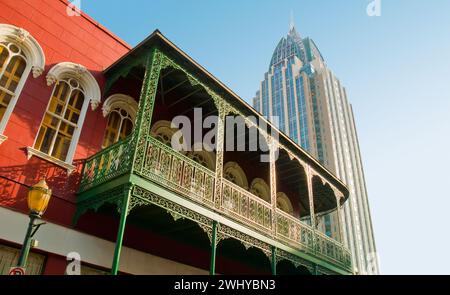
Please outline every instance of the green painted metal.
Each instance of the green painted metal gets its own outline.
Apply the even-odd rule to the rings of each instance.
[[[132,164],[132,168],[131,172],[135,174],[141,174],[143,171],[147,149],[147,139],[150,133],[153,113],[155,99],[156,97],[160,74],[163,55],[157,48],[153,48],[150,53],[143,84],[139,106],[139,110],[136,121],[136,130],[133,136],[133,140],[135,147]]]
[[[313,275],[320,275],[318,268],[319,268],[318,265],[314,265],[314,270]]]
[[[222,234],[217,227],[217,222],[235,230],[240,234],[233,234],[234,238],[258,247],[270,256],[275,257],[273,250],[279,256],[292,261],[307,261],[311,264],[318,265],[336,273],[347,274],[351,273],[351,253],[341,244],[321,234],[306,224],[271,206],[267,206],[252,194],[223,180],[223,178],[217,179],[217,174],[205,168],[189,158],[161,143],[149,135],[151,126],[154,105],[160,74],[163,69],[170,67],[183,71],[187,76],[191,85],[200,85],[210,94],[219,110],[224,113],[224,100],[173,60],[155,47],[145,53],[146,67],[134,131],[127,139],[111,146],[88,159],[84,165],[75,220],[88,209],[97,208],[106,202],[116,203],[122,209],[113,266],[117,271],[127,212],[137,204],[148,204],[153,202],[144,198],[137,193],[128,194],[126,203],[120,193],[121,187],[134,183],[135,191],[140,188],[166,199],[156,205],[173,210],[169,202],[174,202],[194,212],[187,216],[186,210],[180,210],[179,215],[210,226],[206,220],[217,220],[212,223],[213,231],[211,249],[211,258],[210,273],[215,274],[215,256],[217,233]],[[272,272],[276,274],[276,259],[271,259]]]
[[[130,200],[130,191],[129,191],[124,194],[122,202],[120,209],[120,218],[119,225],[116,242],[115,246],[115,250],[112,264],[111,273],[113,275],[117,275],[119,267],[121,251],[122,248],[123,238],[125,230],[127,217],[129,208]]]
[[[274,246],[270,247],[272,248],[271,267],[272,275],[276,275],[277,273],[277,267],[276,269],[277,261],[277,256],[276,258],[277,252],[277,248]]]
[[[35,227],[35,221],[40,218],[39,217],[35,215],[31,214],[27,230],[21,250],[18,260],[17,266],[21,267],[25,267],[28,257],[31,245],[31,240],[33,232],[33,230]]]
[[[210,261],[210,275],[215,275],[216,258],[217,240],[217,221],[213,221],[212,229],[211,242],[211,251],[210,256],[211,254]]]
[[[79,192],[81,193],[101,184],[106,183],[130,171],[131,158],[133,149],[131,148],[130,136],[126,140],[118,142],[103,150],[91,157],[87,159],[84,165],[83,173],[81,178]]]
[[[243,241],[242,237],[246,237],[250,236],[268,245],[274,245],[278,250],[278,256],[282,256],[281,252],[286,254],[290,257],[285,259],[294,261],[298,259],[308,261],[313,264],[317,264],[336,273],[345,275],[351,273],[351,268],[336,264],[320,257],[316,257],[314,251],[309,252],[293,246],[281,240],[277,240],[272,237],[265,235],[262,232],[251,229],[241,222],[235,221],[222,214],[195,203],[170,190],[164,185],[153,182],[136,175],[132,175],[131,179],[137,189],[141,188],[147,192],[151,192],[152,199],[143,196],[139,193],[134,192],[132,195],[141,199],[140,203],[154,204],[166,208],[173,209],[174,204],[178,204],[182,209],[179,214],[200,224],[204,221],[204,217],[218,221],[221,225],[221,229],[225,226],[236,229],[242,236],[238,237],[234,236],[237,240]],[[200,218],[194,217],[186,212],[195,212],[197,216],[201,216]],[[157,199],[162,201],[155,202],[153,199]],[[270,251],[270,246],[268,246],[266,251]]]
[[[127,77],[133,68],[146,65],[146,54],[136,54],[135,53],[134,58],[128,58],[127,63],[122,65],[118,67],[113,71],[108,71],[106,74],[107,80],[104,87],[103,92],[107,94],[116,81],[121,77]]]

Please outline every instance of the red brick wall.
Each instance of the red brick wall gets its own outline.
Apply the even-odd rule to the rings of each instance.
[[[26,147],[33,145],[36,136],[53,88],[46,85],[45,77],[49,69],[56,64],[62,62],[72,62],[81,64],[89,70],[97,80],[101,88],[105,82],[101,72],[116,60],[129,51],[130,47],[84,14],[80,16],[68,16],[67,11],[67,0],[0,0],[0,23],[10,24],[27,30],[40,44],[45,54],[46,62],[45,71],[43,75],[35,79],[30,74],[20,96],[4,132],[8,139],[0,145],[0,177],[0,205],[26,211],[26,188],[20,184],[32,185],[39,179],[45,177],[54,191],[54,196],[49,206],[46,218],[59,223],[69,224],[74,210],[75,194],[79,176],[76,171],[68,178],[66,170],[35,157],[27,159]],[[77,164],[100,149],[106,123],[99,106],[96,111],[88,110],[80,136],[74,159]]]

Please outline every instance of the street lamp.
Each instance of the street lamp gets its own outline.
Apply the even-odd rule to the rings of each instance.
[[[29,252],[31,246],[32,238],[43,223],[36,224],[36,220],[39,220],[46,210],[51,196],[51,190],[48,186],[44,179],[29,188],[27,201],[30,212],[29,215],[30,219],[28,227],[25,238],[23,243],[18,262],[18,267],[25,267]]]

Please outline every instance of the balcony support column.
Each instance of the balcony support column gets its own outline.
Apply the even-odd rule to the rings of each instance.
[[[126,226],[127,216],[129,212],[129,208],[131,196],[131,187],[126,187],[126,188],[122,197],[118,202],[120,214],[120,218],[118,231],[116,241],[114,254],[111,271],[111,275],[117,275],[119,267],[121,251],[122,248],[123,238]]]
[[[145,74],[141,91],[139,105],[139,110],[136,116],[136,125],[132,134],[133,150],[133,155],[131,163],[133,171],[140,173],[143,169],[146,150],[146,138],[150,131],[154,107],[162,64],[163,55],[157,48],[152,48],[146,64]]]
[[[216,256],[217,240],[217,221],[214,220],[212,225],[211,242],[211,248],[210,267],[210,275],[215,275]]]
[[[222,102],[221,98],[216,98],[215,103],[216,101],[216,106],[218,110],[218,120],[217,124],[216,145],[216,158],[215,181],[214,198],[215,202],[215,206],[218,210],[221,206],[221,199],[222,183],[224,160],[224,150],[225,128],[225,118],[227,114],[227,110]]]
[[[342,243],[343,243],[342,225],[341,218],[341,204],[340,206],[341,197],[340,195],[336,195],[337,209],[337,213],[336,211],[337,216],[337,220],[338,232],[338,241]]]
[[[271,259],[271,267],[272,275],[277,275],[277,271],[276,267],[277,261],[276,254],[277,256],[277,248],[274,246],[271,247],[272,252]]]
[[[313,275],[320,275],[318,268],[318,266],[316,263],[314,266],[314,270]]]
[[[310,218],[311,226],[312,226],[315,231],[316,229],[316,218],[315,214],[314,197],[312,182],[312,179],[313,175],[310,167],[308,166],[306,170],[307,182],[308,190],[308,194],[310,213]]]
[[[267,140],[270,150],[270,188],[271,198],[272,212],[271,216],[272,226],[272,231],[275,236],[277,232],[276,224],[277,224],[276,216],[277,200],[277,186],[276,165],[277,153],[279,153],[279,148],[276,144],[273,138],[269,136]]]

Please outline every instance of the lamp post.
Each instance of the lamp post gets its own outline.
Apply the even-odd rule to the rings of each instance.
[[[27,201],[30,212],[29,215],[30,219],[28,227],[24,241],[22,247],[18,261],[17,266],[21,267],[25,267],[29,252],[31,246],[32,238],[43,223],[36,224],[36,221],[39,220],[46,210],[51,196],[51,191],[48,186],[44,179],[43,179],[29,189]]]

